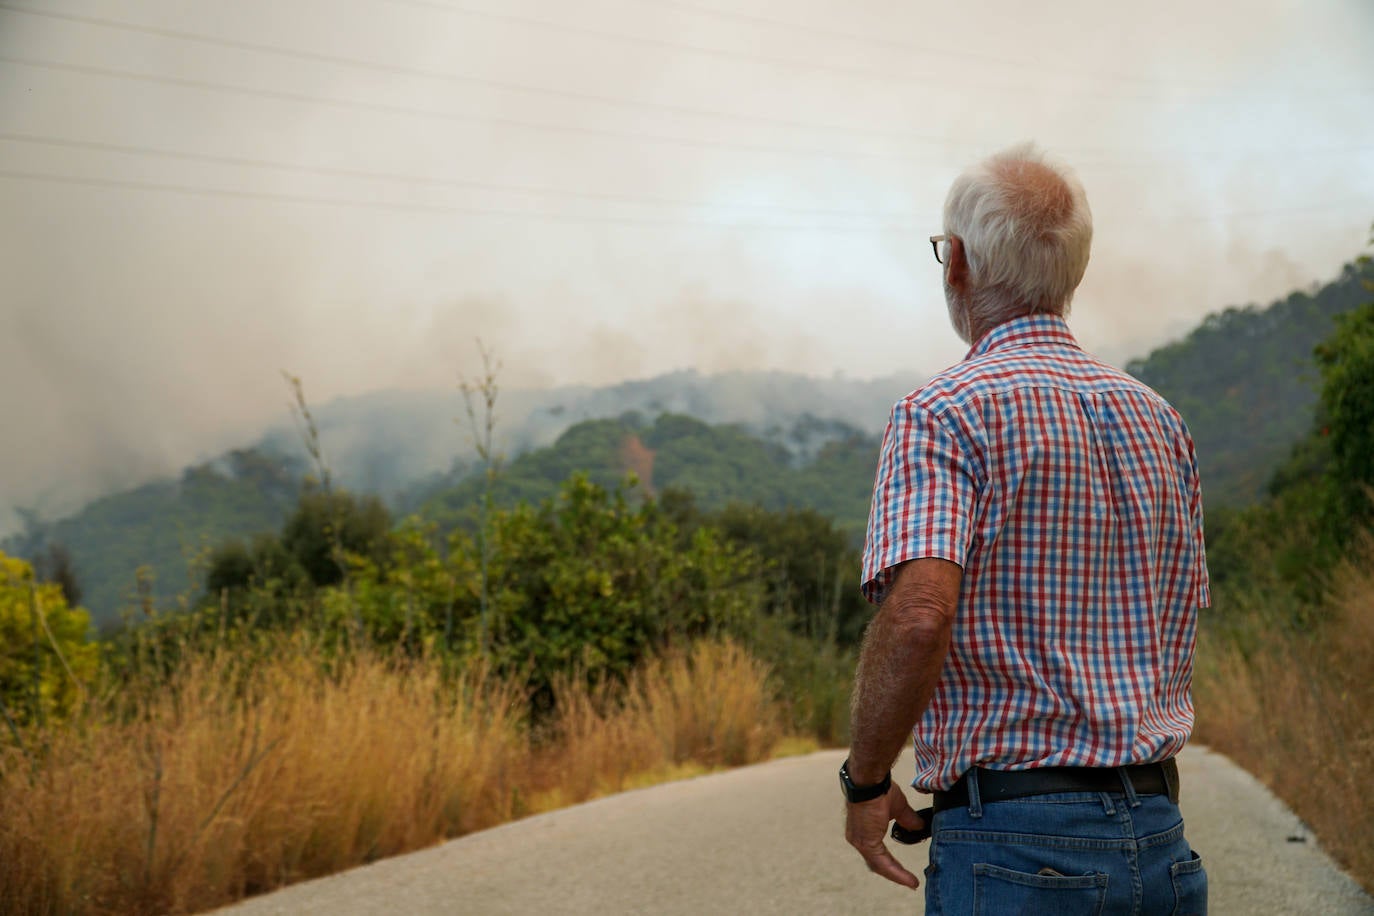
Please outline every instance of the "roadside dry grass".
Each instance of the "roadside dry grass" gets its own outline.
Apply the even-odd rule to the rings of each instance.
[[[766,758],[781,738],[782,712],[769,687],[767,668],[731,643],[702,643],[645,664],[620,693],[564,682],[553,719],[532,732],[522,691],[478,667],[448,678],[435,661],[394,661],[365,653],[331,667],[303,642],[280,643],[253,665],[229,655],[192,657],[155,689],[112,701],[41,737],[47,746],[31,760],[15,747],[0,754],[0,911],[13,914],[195,912],[308,877],[326,874],[553,807],[651,782]]]
[[[535,780],[547,788],[531,802],[534,810],[544,810],[641,785],[767,759],[782,736],[781,709],[769,688],[767,669],[736,644],[701,642],[684,651],[653,660],[634,673],[624,693],[585,688],[567,679],[558,685],[559,707],[548,750],[537,763],[546,768]]]
[[[1326,849],[1367,889],[1374,893],[1374,808],[1365,801],[1366,788],[1374,778],[1374,677],[1374,572],[1367,566],[1346,568],[1338,577],[1331,604],[1333,617],[1313,633],[1298,634],[1277,629],[1241,648],[1237,641],[1213,635],[1202,639],[1195,685],[1199,739],[1228,755],[1271,787],[1314,831]]]

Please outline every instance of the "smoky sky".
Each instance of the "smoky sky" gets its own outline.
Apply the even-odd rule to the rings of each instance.
[[[600,384],[680,370],[768,369],[863,378],[943,368],[964,352],[948,326],[930,245],[949,181],[978,156],[1030,139],[1078,171],[1095,213],[1094,253],[1070,321],[1085,345],[1120,363],[1184,332],[1209,310],[1273,299],[1328,278],[1365,248],[1374,206],[1374,12],[1365,0],[1130,4],[898,3],[893,0],[578,0],[248,0],[232,4],[162,0],[33,0],[0,6],[0,530],[15,504],[58,510],[251,440],[286,414],[282,368],[301,376],[315,401],[387,388],[440,388],[477,369],[475,337],[500,354],[506,385]]]

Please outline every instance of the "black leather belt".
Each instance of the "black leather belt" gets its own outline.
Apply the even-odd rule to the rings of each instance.
[[[1171,758],[1163,762],[1117,767],[1050,767],[1022,770],[992,770],[975,767],[979,799],[982,804],[1035,795],[1068,792],[1098,792],[1124,794],[1123,778],[1129,779],[1136,793],[1142,795],[1167,794],[1175,804],[1178,799],[1178,774],[1176,761]],[[933,792],[933,807],[936,812],[969,805],[968,780],[971,774],[965,773],[949,790]]]

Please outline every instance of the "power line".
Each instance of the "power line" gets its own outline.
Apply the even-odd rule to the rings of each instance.
[[[835,39],[908,53],[936,56],[1031,70],[1039,74],[1058,74],[1073,78],[1107,79],[1115,81],[1136,83],[1146,86],[1184,90],[1244,92],[1247,87],[1232,83],[1180,83],[1132,74],[1072,69],[1044,65],[1043,61],[1020,59],[948,48],[920,45],[895,39],[835,30],[813,25],[798,23],[750,13],[704,6],[683,0],[628,0],[643,6],[675,9],[721,20],[779,29],[830,39]],[[1290,91],[1306,93],[1374,93],[1374,86],[1366,87],[1289,87]]]
[[[733,60],[791,70],[805,70],[853,79],[882,82],[885,86],[896,81],[945,90],[976,90],[997,93],[1027,93],[1043,95],[1044,90],[1020,81],[996,85],[975,82],[961,77],[956,86],[932,86],[932,79],[905,73],[861,67],[841,66],[749,53],[636,35],[509,13],[477,9],[438,0],[373,0],[382,3],[436,10],[464,16],[502,22],[613,42],[639,44],[664,50],[684,52],[717,59]],[[1097,91],[1089,82],[1080,82],[1067,87],[1059,87],[1055,91],[1101,98],[1113,101],[1158,102],[1160,97]],[[1159,83],[1164,87],[1185,90],[1185,85]],[[1233,101],[1222,98],[1197,100],[1211,103]],[[929,49],[912,47],[907,49],[929,54]],[[1374,93],[1374,87],[1370,87],[1353,92]],[[997,57],[990,60],[1001,62]]]
[[[917,229],[904,226],[849,226],[772,223],[742,223],[718,221],[566,214],[545,211],[534,213],[526,211],[393,201],[362,200],[195,186],[160,182],[80,176],[12,169],[0,169],[0,178],[48,182],[81,186],[243,200],[277,202],[342,208],[442,214],[455,214],[541,221],[665,228],[695,228],[847,234],[864,233],[918,233]]]
[[[840,67],[683,43],[572,24],[563,23],[515,14],[476,9],[435,0],[373,0],[382,3],[441,11],[447,13],[525,26],[612,42],[638,44],[659,49],[690,53],[717,59],[733,60],[781,68],[809,70],[852,78],[910,81],[910,75],[887,73],[860,68]]]
[[[40,10],[9,3],[0,3],[0,9],[31,16],[171,39],[389,74],[409,76],[464,85],[587,102],[618,108],[658,110],[676,115],[761,124],[776,127],[835,133],[843,133],[944,144],[950,142],[946,137],[915,132],[801,121],[768,116],[740,114],[711,109],[621,98],[577,91],[518,83],[311,51],[264,43],[222,38],[195,32],[151,26],[100,17]]]
[[[573,134],[605,139],[629,140],[690,148],[745,152],[787,157],[824,159],[851,163],[870,160],[931,164],[931,160],[899,153],[856,150],[841,152],[827,150],[708,140],[686,137],[571,125],[552,124],[500,116],[478,115],[435,110],[397,104],[344,99],[285,90],[266,89],[208,80],[150,74],[97,66],[0,54],[0,63],[136,82],[265,99],[448,122],[510,127],[543,132]],[[1172,155],[1257,155],[1290,158],[1297,156],[1363,153],[1374,147],[1363,146],[1338,149],[1238,151],[1214,150],[1190,154],[1186,151],[1172,151]],[[1168,163],[1115,163],[1089,162],[1076,166],[1080,170],[1146,167]],[[1077,150],[1090,153],[1113,152],[1105,149]]]
[[[915,53],[988,63],[1034,68],[1045,73],[1038,64],[1016,61],[994,55],[917,45],[899,40],[839,31],[732,10],[725,10],[677,0],[637,0],[642,5],[680,10],[723,20],[781,29],[828,39],[837,39],[910,53]]]
[[[1296,149],[1229,150],[1225,149],[1182,150],[1161,150],[1153,160],[1119,161],[1094,161],[1090,159],[1072,164],[1075,171],[1107,171],[1172,167],[1201,159],[1237,156],[1249,158],[1279,158],[1289,161],[1296,158],[1310,159],[1323,157],[1365,154],[1374,151],[1374,145],[1359,145],[1344,147],[1316,147]],[[1123,151],[1104,148],[1082,148],[1074,151],[1088,155],[1104,153],[1110,155]]]
[[[632,44],[793,70],[806,70],[889,85],[894,81],[932,88],[931,79],[910,74],[860,67],[839,66],[748,53],[641,36],[513,14],[494,12],[429,0],[373,0],[377,2],[442,11],[447,13],[549,30],[607,41]],[[196,41],[245,50],[283,55],[346,66],[357,66],[436,79],[468,81],[465,77],[300,50],[213,37],[195,33],[99,17],[37,9],[12,3],[0,3],[0,9],[27,15],[152,35],[179,40]],[[947,89],[1044,94],[1041,90],[1022,81],[996,85],[983,84],[960,78],[957,87],[933,87]],[[1083,82],[1069,87],[1067,91],[1117,102],[1158,102],[1158,97],[1097,91],[1090,83]],[[518,87],[509,83],[505,88],[514,91],[560,93],[545,87]],[[608,104],[636,104],[626,100],[598,97],[583,99]],[[912,137],[930,142],[945,142],[941,139],[919,134]],[[711,117],[731,115],[698,110],[697,114]],[[739,116],[748,119],[767,120],[758,116]],[[1212,102],[1218,99],[1202,99],[1194,101]],[[801,126],[795,121],[787,126]]]
[[[0,9],[23,14],[291,58],[518,92],[579,100],[616,107],[660,110],[674,114],[763,124],[768,126],[904,140],[975,149],[979,143],[922,133],[809,122],[688,107],[507,82],[230,39],[89,16],[32,9],[0,1]],[[868,158],[921,161],[901,154],[852,151],[842,153],[825,150],[698,140],[692,138],[551,124],[514,118],[471,115],[353,101],[174,77],[164,77],[98,67],[0,55],[0,61],[81,72],[114,78],[159,82],[193,88],[256,94],[279,99],[376,110],[390,113],[625,138],[680,145],[847,160]],[[564,28],[556,23],[453,7],[433,0],[375,0],[435,8],[467,15],[478,15]],[[1264,150],[1263,154],[1288,157],[1368,152],[1373,146],[1303,150]],[[672,0],[656,0],[667,5],[781,25],[787,24],[746,14],[726,13]],[[1116,163],[1086,163],[1078,167],[1086,169],[1149,167],[1156,163]],[[1191,156],[1233,155],[1239,151],[1216,150],[1188,151],[1167,151],[1164,155]],[[1111,149],[1079,147],[1061,151],[1091,155],[1117,152]]]
[[[887,231],[908,231],[872,225],[875,220],[889,219],[920,220],[922,215],[908,211],[790,207],[764,204],[716,204],[695,200],[649,195],[642,196],[573,190],[527,185],[505,184],[472,180],[345,168],[313,166],[272,160],[41,135],[0,132],[0,141],[178,160],[292,173],[448,187],[646,206],[663,206],[703,209],[752,211],[762,215],[773,213],[784,215],[852,218],[862,220],[869,225],[852,225],[845,228]],[[1330,210],[1330,203],[1273,210],[1249,211],[1182,218],[1179,222],[1202,223],[1216,219]],[[299,202],[351,204],[332,198],[311,198],[284,194],[283,199]],[[490,211],[479,208],[466,208],[482,215],[518,215],[520,211]],[[370,202],[369,206],[391,209],[411,205]],[[240,192],[223,191],[234,196],[243,196]],[[211,188],[204,193],[222,193]]]
[[[1280,208],[1267,208],[1243,211],[1233,211],[1226,213],[1202,214],[1192,217],[1179,218],[1176,222],[1197,223],[1210,222],[1218,219],[1259,218],[1307,213],[1326,212],[1349,209],[1358,206],[1366,208],[1370,214],[1374,214],[1374,199],[1364,201],[1348,199],[1340,202],[1329,201],[1321,203]]]
[[[58,183],[70,185],[244,200],[277,202],[342,208],[442,214],[458,214],[541,221],[667,228],[698,228],[850,234],[876,233],[921,234],[927,230],[908,226],[846,226],[775,223],[745,223],[659,218],[594,216],[405,202],[348,199],[206,187],[134,180],[69,175],[0,168],[0,178]],[[1346,211],[1358,204],[1374,210],[1374,200],[1367,203],[1346,199],[1299,206],[1203,214],[1168,221],[1172,223],[1197,223],[1237,218],[1250,219],[1308,213]]]
[[[155,75],[111,68],[0,54],[0,62],[36,68],[72,72],[109,78],[292,102],[443,121],[513,127],[530,130],[655,143],[701,149],[719,149],[803,158],[815,158],[851,162],[868,159],[883,159],[903,161],[923,161],[899,154],[861,151],[835,152],[825,150],[702,140],[693,138],[571,125],[550,124],[501,116],[475,115],[426,109],[402,105],[334,98],[284,90],[264,89],[206,80]]]
[[[0,141],[14,142],[196,162],[333,177],[392,181],[403,183],[620,203],[705,209],[750,210],[798,215],[845,216],[869,219],[890,217],[915,218],[916,214],[908,212],[796,207],[752,203],[720,204],[688,199],[648,195],[632,195],[571,190],[530,185],[506,184],[463,179],[290,163],[266,159],[215,154],[42,135],[0,132]]]

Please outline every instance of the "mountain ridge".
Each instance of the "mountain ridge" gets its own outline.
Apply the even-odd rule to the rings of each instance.
[[[696,491],[708,506],[730,499],[750,499],[774,506],[799,503],[834,513],[851,531],[859,524],[857,491],[870,485],[875,455],[844,454],[880,432],[892,404],[924,379],[913,374],[862,380],[811,377],[785,372],[735,372],[709,375],[683,370],[610,386],[504,391],[497,400],[498,446],[521,482],[522,498],[541,499],[570,470],[589,470],[598,481],[613,486],[626,469],[639,470],[649,488],[666,484]],[[1330,332],[1332,317],[1368,301],[1374,267],[1354,261],[1332,282],[1272,303],[1225,309],[1210,315],[1187,335],[1127,364],[1126,369],[1156,389],[1178,408],[1194,433],[1208,507],[1246,504],[1262,493],[1270,475],[1312,425],[1316,393],[1311,348]],[[135,568],[151,563],[158,571],[155,593],[162,600],[194,585],[194,555],[207,545],[277,527],[296,498],[305,466],[296,432],[283,425],[264,434],[255,445],[184,470],[181,475],[97,499],[70,516],[47,523],[31,518],[27,530],[0,543],[6,552],[33,558],[53,541],[68,546],[97,616],[107,620],[135,588]],[[457,391],[380,392],[330,402],[312,411],[336,482],[362,492],[381,495],[402,512],[422,509],[455,524],[475,484],[463,481],[478,465],[462,418],[463,400]],[[803,471],[820,466],[807,482],[817,498],[799,496]],[[568,455],[539,455],[561,441]],[[821,498],[832,487],[846,495],[835,502]]]

